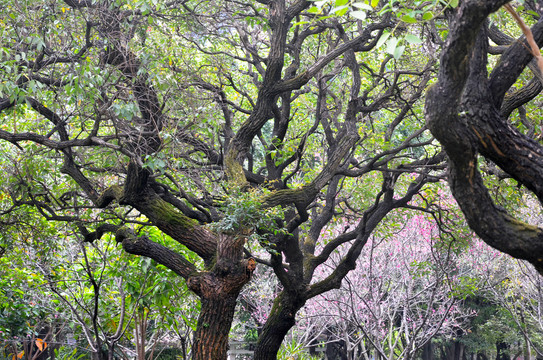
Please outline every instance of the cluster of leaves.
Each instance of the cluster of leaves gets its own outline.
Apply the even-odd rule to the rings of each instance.
[[[273,207],[263,207],[264,200],[274,192],[266,189],[253,189],[255,188],[243,189],[238,187],[234,190],[229,192],[227,199],[222,202],[220,208],[222,212],[222,217],[220,221],[211,224],[210,227],[217,231],[232,235],[246,236],[250,242],[262,244],[268,251],[274,251],[269,240],[271,236],[282,234],[287,234],[282,222],[285,214],[285,209],[279,206]]]

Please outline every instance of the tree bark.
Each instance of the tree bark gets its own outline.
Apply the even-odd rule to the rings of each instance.
[[[423,347],[422,354],[422,360],[434,360],[435,358],[434,349],[434,345],[430,339]]]
[[[446,360],[463,360],[464,356],[464,353],[465,345],[456,340],[446,345]]]
[[[228,336],[235,310],[237,295],[222,296],[218,295],[211,298],[202,298],[202,304],[200,313],[192,351],[192,360],[226,360],[228,348]]]
[[[305,304],[305,300],[292,295],[282,292],[276,299],[273,305],[268,318],[257,341],[255,352],[254,360],[277,360],[277,354],[284,339],[288,332],[295,324],[295,317],[298,310]]]
[[[215,264],[210,271],[200,273],[188,278],[187,283],[190,289],[201,297],[201,308],[192,350],[192,360],[227,360],[228,336],[233,319],[238,295],[245,284],[250,280],[255,263],[248,259],[243,259],[243,246],[246,238],[231,235],[219,234],[217,255]]]
[[[487,58],[488,42],[485,22],[488,16],[505,4],[506,0],[490,1],[465,1],[461,3],[452,22],[447,43],[441,57],[441,65],[437,83],[428,90],[426,101],[426,117],[428,127],[447,153],[449,161],[449,181],[452,192],[464,214],[470,227],[489,245],[516,258],[528,260],[543,274],[543,229],[519,221],[495,204],[479,172],[478,159],[479,154],[492,161],[538,197],[543,200],[543,187],[540,180],[543,173],[543,149],[537,142],[522,134],[507,122],[499,112],[507,90],[513,84],[533,56],[523,48],[524,42],[520,41],[504,53],[489,78],[487,74]],[[540,20],[533,28],[534,37],[541,43],[543,38],[543,24]]]

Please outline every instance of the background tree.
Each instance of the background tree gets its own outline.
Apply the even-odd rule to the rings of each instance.
[[[310,303],[306,312],[309,322],[313,316],[323,319],[320,327],[332,335],[329,340],[336,339],[342,342],[349,359],[370,358],[393,359],[412,359],[421,353],[421,349],[434,338],[450,339],[465,331],[470,323],[466,320],[475,314],[471,310],[464,307],[461,292],[465,285],[462,280],[466,275],[456,267],[457,255],[450,246],[439,239],[439,231],[432,218],[404,215],[408,218],[401,222],[403,226],[396,233],[382,238],[378,234],[369,241],[359,261],[359,267],[368,270],[362,274],[350,274],[341,289],[325,294]],[[394,226],[390,221],[387,226]]]

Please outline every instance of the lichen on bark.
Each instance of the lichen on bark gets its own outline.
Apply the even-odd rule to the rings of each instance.
[[[224,162],[226,175],[229,181],[237,186],[244,187],[247,181],[247,180],[244,174],[243,168],[241,164],[238,160],[238,152],[234,149],[229,150],[224,158]]]

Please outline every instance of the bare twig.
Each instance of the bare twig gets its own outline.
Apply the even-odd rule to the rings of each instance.
[[[542,57],[538,46],[535,41],[532,33],[530,29],[524,22],[517,12],[514,9],[511,4],[507,3],[509,4],[504,5],[505,10],[510,13],[517,23],[526,37],[527,41],[530,46],[530,49],[537,61],[537,64],[541,73],[543,74],[543,57]]]

